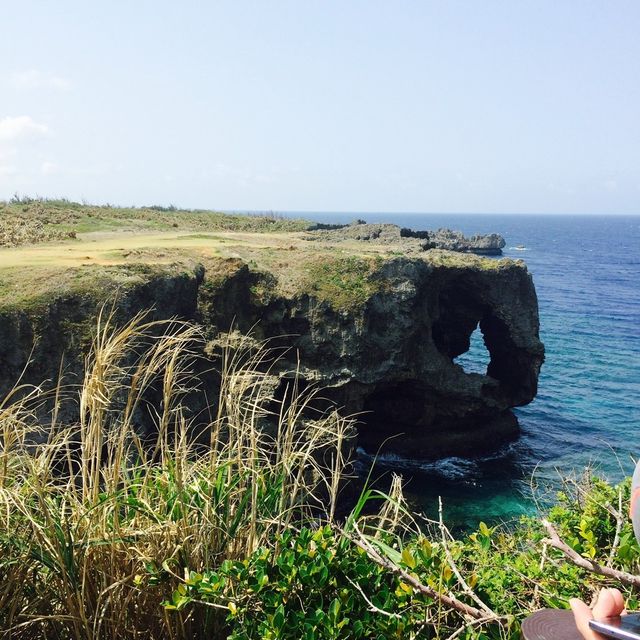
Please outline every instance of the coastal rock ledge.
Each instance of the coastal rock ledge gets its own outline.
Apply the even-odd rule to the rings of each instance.
[[[235,304],[229,307],[227,292],[218,289],[209,299],[201,301],[200,308],[214,310],[203,315],[204,323],[225,328],[235,317],[246,330],[256,322],[264,336],[292,335],[293,354],[299,355],[303,377],[326,388],[326,394],[349,414],[359,414],[358,444],[373,454],[379,449],[414,458],[431,459],[451,455],[466,455],[492,451],[518,435],[518,423],[510,408],[528,403],[536,396],[539,371],[544,358],[544,348],[540,341],[537,297],[530,274],[522,261],[481,259],[473,256],[455,256],[449,252],[429,251],[429,259],[397,258],[380,261],[369,277],[379,284],[360,306],[343,311],[311,294],[288,297],[268,295],[269,301],[258,306],[250,297],[234,296]],[[471,333],[479,326],[491,359],[485,375],[465,372],[453,359],[469,350]],[[228,286],[239,292],[256,288],[255,275],[240,263]],[[285,369],[297,366],[293,359]],[[200,294],[207,298],[206,285]]]
[[[431,249],[419,257],[326,258],[320,263],[296,263],[299,284],[292,286],[290,274],[275,266],[257,268],[249,260],[231,257],[138,270],[126,288],[120,283],[119,314],[123,320],[144,309],[155,308],[157,317],[179,316],[201,323],[210,336],[235,328],[256,333],[258,338],[276,338],[290,348],[277,373],[283,386],[297,368],[305,381],[326,387],[325,395],[349,414],[359,414],[358,445],[373,453],[383,446],[385,450],[409,457],[426,459],[491,451],[517,436],[519,426],[510,408],[529,403],[536,395],[539,370],[545,355],[539,336],[538,304],[532,279],[522,261],[489,259]],[[6,390],[18,377],[27,360],[31,359],[28,378],[34,381],[55,377],[63,353],[67,369],[81,373],[87,331],[109,288],[106,280],[97,293],[65,291],[53,292],[44,300],[19,309],[0,309],[0,384]],[[454,360],[469,349],[471,333],[479,326],[491,359],[485,375],[465,372]]]

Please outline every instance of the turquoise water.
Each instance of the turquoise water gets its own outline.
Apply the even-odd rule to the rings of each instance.
[[[541,373],[538,396],[532,404],[516,410],[522,430],[519,440],[489,457],[473,459],[449,458],[430,465],[402,458],[384,461],[381,468],[400,470],[407,481],[407,492],[414,505],[433,514],[439,495],[443,498],[446,519],[461,526],[473,526],[480,520],[506,520],[535,509],[531,488],[532,476],[540,498],[541,487],[556,485],[560,477],[592,465],[613,481],[632,471],[634,459],[640,456],[640,216],[444,215],[362,214],[306,214],[322,222],[347,222],[359,216],[369,222],[386,221],[416,229],[455,228],[468,234],[498,232],[506,238],[505,256],[524,259],[532,273],[539,299],[542,338],[546,348],[546,360]],[[484,370],[488,358],[480,335],[474,333],[471,350],[457,361],[468,370]],[[371,463],[364,457],[363,466]]]

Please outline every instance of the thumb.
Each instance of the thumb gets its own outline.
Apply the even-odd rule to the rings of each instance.
[[[599,636],[596,636],[589,626],[589,620],[593,619],[593,614],[590,608],[582,601],[576,598],[573,598],[568,601],[573,612],[576,626],[583,638],[590,640],[594,640]]]

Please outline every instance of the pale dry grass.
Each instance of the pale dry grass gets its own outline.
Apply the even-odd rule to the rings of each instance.
[[[197,443],[195,418],[187,418],[186,399],[196,392],[193,378],[202,339],[197,328],[181,322],[147,322],[141,315],[117,331],[110,313],[101,312],[79,399],[79,424],[59,425],[53,410],[52,424],[44,428],[39,417],[45,397],[39,388],[18,388],[0,406],[0,637],[97,639],[102,638],[214,638],[223,628],[225,613],[207,607],[168,614],[161,605],[183,581],[186,572],[214,568],[226,559],[243,558],[261,546],[269,546],[284,529],[318,517],[329,521],[334,515],[353,425],[333,411],[322,415],[311,410],[317,391],[300,391],[294,374],[282,400],[274,398],[274,377],[271,370],[277,356],[269,346],[232,333],[222,338],[219,359],[221,386],[209,428],[209,447]],[[141,414],[153,415],[155,439],[144,438],[139,426]]]

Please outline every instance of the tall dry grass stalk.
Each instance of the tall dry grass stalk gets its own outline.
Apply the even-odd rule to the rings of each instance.
[[[220,393],[208,428],[210,445],[204,448],[196,436],[203,427],[186,406],[207,389],[197,389],[195,371],[205,367],[199,359],[204,340],[195,326],[175,321],[147,322],[142,315],[116,331],[112,314],[100,313],[92,350],[88,357],[79,398],[79,421],[72,425],[58,424],[55,409],[52,423],[43,431],[41,407],[46,398],[41,388],[19,388],[0,405],[0,638],[73,638],[78,640],[144,638],[215,638],[225,614],[206,608],[167,615],[161,605],[184,579],[185,572],[214,568],[226,559],[244,557],[262,545],[269,546],[282,530],[313,517],[333,518],[353,425],[334,411],[320,415],[312,410],[318,392],[299,389],[295,374],[281,399],[275,399],[274,350],[232,332],[220,340]],[[140,425],[152,423],[152,439]]]

